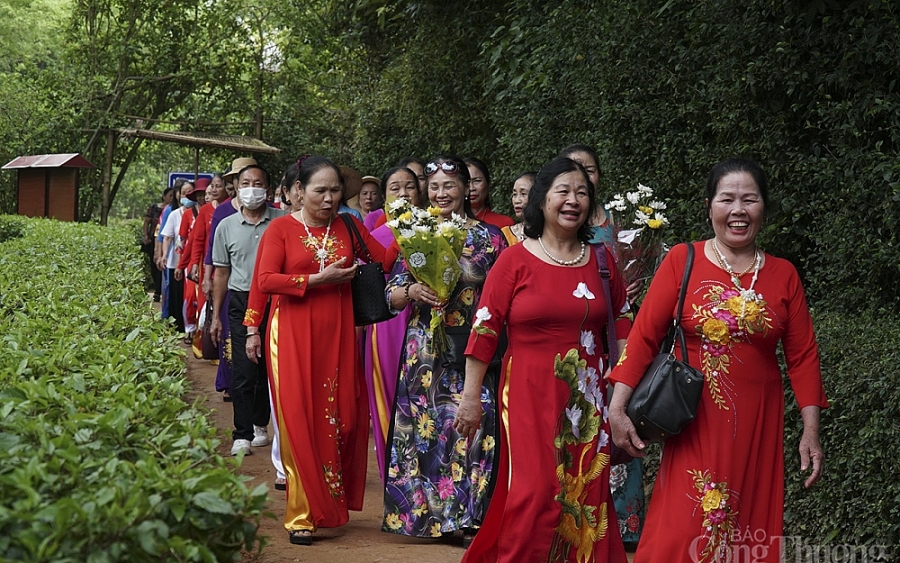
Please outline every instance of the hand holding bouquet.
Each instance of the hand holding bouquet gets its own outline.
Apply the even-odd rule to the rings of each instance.
[[[617,234],[617,253],[622,269],[626,286],[637,280],[650,278],[655,272],[666,249],[663,241],[665,228],[670,223],[663,213],[667,206],[663,201],[655,200],[653,189],[638,183],[636,191],[616,194],[610,202],[606,204],[606,208],[614,212]]]
[[[459,261],[466,238],[465,217],[454,214],[451,219],[439,222],[439,208],[431,207],[426,210],[413,206],[407,199],[398,198],[388,204],[385,209],[389,219],[387,224],[393,233],[410,272],[417,281],[427,286],[435,292],[441,302],[447,302],[462,272]],[[434,334],[434,340],[442,350],[446,343],[446,337],[443,327],[443,309],[433,307],[430,327]]]

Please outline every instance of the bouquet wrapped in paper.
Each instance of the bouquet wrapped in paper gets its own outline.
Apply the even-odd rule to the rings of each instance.
[[[616,247],[618,260],[621,267],[626,286],[638,280],[643,280],[652,277],[667,249],[663,241],[665,228],[670,224],[663,212],[667,207],[664,201],[655,199],[653,189],[638,183],[636,191],[616,194],[606,207],[614,213],[616,228]]]
[[[439,218],[440,209],[432,206],[426,210],[411,205],[409,201],[399,198],[386,205],[387,224],[393,233],[412,276],[419,282],[431,288],[442,302],[446,301],[453,291],[462,271],[459,261],[467,235],[465,228],[465,217],[453,214],[452,218],[441,222]],[[434,335],[434,340],[439,350],[446,348],[446,336],[443,326],[443,309],[433,307],[429,326]]]

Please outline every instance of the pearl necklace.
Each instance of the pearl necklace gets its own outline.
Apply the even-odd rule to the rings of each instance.
[[[761,263],[761,257],[758,248],[756,249],[754,259],[750,267],[740,274],[737,274],[733,269],[719,249],[715,237],[712,240],[712,246],[721,267],[730,275],[731,279],[742,298],[741,319],[746,315],[746,302],[756,302],[759,298],[755,292],[754,287],[757,281]],[[754,272],[749,289],[743,289],[740,281],[740,277],[748,273],[752,267]]]
[[[333,214],[329,219],[326,231],[324,235],[320,241],[312,235],[305,220],[305,210],[301,208],[300,215],[300,219],[309,239],[306,240],[311,240],[316,250],[314,255],[319,262],[319,272],[323,271],[325,267],[325,261],[328,257],[329,253],[327,249],[327,244],[330,232],[331,225],[333,218]]]
[[[580,254],[577,258],[570,260],[562,260],[550,254],[542,241],[542,237],[540,235],[537,239],[542,249],[546,256],[556,263],[563,266],[570,266],[579,263],[584,258],[586,250],[586,245],[584,241],[581,241],[581,249]]]

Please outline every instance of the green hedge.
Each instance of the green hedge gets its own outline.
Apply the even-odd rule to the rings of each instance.
[[[805,475],[800,473],[797,449],[802,426],[798,410],[790,391],[785,423],[786,506],[785,517],[785,534],[799,536],[818,544],[888,546],[893,551],[900,542],[900,483],[897,479],[897,464],[900,459],[900,403],[897,390],[900,386],[900,331],[895,316],[882,310],[840,315],[832,313],[814,315],[826,393],[832,407],[823,411],[821,437],[826,459],[824,478],[810,490],[802,488]]]
[[[139,253],[130,230],[42,220],[26,220],[23,236],[0,246],[0,328],[4,352],[0,362],[0,560],[33,561],[227,561],[258,545],[257,529],[266,495],[265,486],[249,492],[245,479],[235,473],[235,464],[216,454],[216,431],[204,412],[184,401],[188,389],[183,358],[173,330],[153,314],[143,287]]]

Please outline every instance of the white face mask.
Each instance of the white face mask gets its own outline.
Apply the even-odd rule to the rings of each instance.
[[[257,209],[265,203],[267,194],[266,188],[247,187],[239,189],[239,197],[243,206],[251,210]]]

